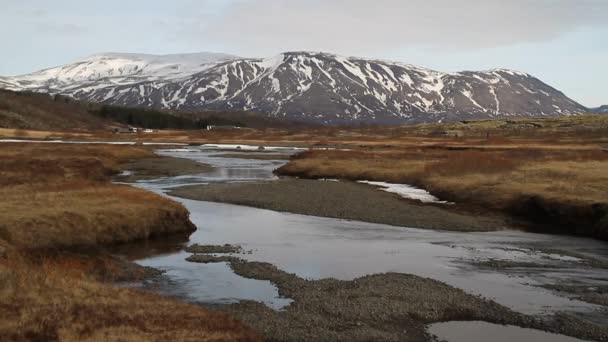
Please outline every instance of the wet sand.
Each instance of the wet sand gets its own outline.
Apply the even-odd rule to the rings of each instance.
[[[189,159],[161,156],[159,157],[140,159],[121,165],[121,169],[127,171],[127,174],[118,175],[114,177],[114,181],[131,183],[140,180],[145,180],[166,177],[171,177],[209,172],[213,170],[212,166],[194,161]]]
[[[186,186],[170,190],[169,195],[183,198],[206,201],[227,203],[300,214],[386,224],[397,226],[458,231],[492,231],[504,229],[508,226],[505,218],[458,213],[446,206],[424,204],[402,198],[397,195],[380,191],[368,185],[349,182],[336,182],[298,179],[282,179],[272,182],[217,184]]]

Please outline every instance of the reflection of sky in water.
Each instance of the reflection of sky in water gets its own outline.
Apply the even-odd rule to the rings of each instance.
[[[210,244],[240,244],[247,250],[253,250],[253,254],[242,255],[245,259],[269,262],[284,270],[306,278],[317,278],[333,277],[341,279],[350,279],[372,273],[393,272],[408,273],[439,280],[472,293],[489,297],[504,305],[525,313],[537,313],[567,310],[588,311],[596,306],[557,296],[546,290],[530,285],[552,283],[558,280],[575,280],[592,284],[608,283],[607,270],[581,268],[576,259],[563,261],[553,255],[532,251],[524,246],[534,245],[540,247],[582,251],[594,254],[606,254],[604,243],[590,239],[509,231],[485,233],[467,233],[443,232],[299,215],[218,203],[213,203],[174,198],[187,207],[198,230],[190,237],[191,243]],[[270,283],[244,279],[233,274],[225,264],[207,265],[189,263],[184,260],[187,254],[179,253],[140,260],[142,264],[168,269],[168,277],[177,281],[166,290],[173,293],[190,293],[189,297],[212,302],[223,301],[227,298],[260,300],[275,307],[285,303],[277,300],[276,290]],[[261,180],[273,179],[272,171],[285,161],[273,161],[218,158],[211,157],[215,152],[166,153],[171,156],[191,158],[221,168],[207,175],[178,177],[137,185],[155,191],[178,184],[237,181],[249,178]],[[548,263],[568,268],[535,269],[531,272],[516,269],[510,274],[478,269],[465,261],[486,260],[490,258]]]
[[[514,341],[525,342],[583,342],[582,340],[562,335],[555,334],[537,330],[522,328],[514,326],[506,326],[476,321],[470,322],[450,322],[431,324],[428,330],[432,335],[436,335],[440,341],[446,340],[452,342],[485,342],[489,341],[496,342],[510,342]]]
[[[235,274],[226,263],[201,264],[188,262],[184,260],[191,253],[180,252],[178,253],[150,258],[140,261],[140,264],[166,270],[164,276],[168,279],[161,279],[152,286],[158,286],[158,292],[196,302],[209,303],[219,303],[224,304],[237,302],[242,299],[249,299],[264,302],[269,306],[278,309],[288,305],[291,300],[283,298],[279,298],[276,288],[266,281],[260,281],[241,277]]]

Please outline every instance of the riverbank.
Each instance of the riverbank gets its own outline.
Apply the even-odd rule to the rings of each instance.
[[[300,179],[283,179],[271,182],[215,184],[186,186],[172,189],[168,195],[184,198],[206,201],[227,203],[307,215],[353,220],[407,227],[461,231],[490,231],[503,229],[509,226],[505,219],[498,216],[471,215],[456,212],[447,205],[427,205],[404,199],[395,194],[379,191],[372,186],[350,182],[321,181]]]
[[[464,145],[458,146],[420,146],[405,148],[362,148],[350,151],[329,151],[313,150],[296,155],[285,165],[277,170],[277,174],[307,178],[333,178],[351,180],[367,180],[411,184],[424,189],[439,198],[467,206],[469,210],[480,213],[492,212],[529,221],[529,228],[545,232],[575,234],[608,240],[608,153],[598,146],[577,147],[573,146],[535,147],[506,143],[502,146]]]
[[[139,189],[110,183],[110,178],[119,171],[121,165],[135,159],[154,158],[153,152],[140,147],[108,145],[61,145],[4,143],[0,151],[0,312],[0,339],[5,340],[146,340],[232,340],[236,339],[257,340],[257,335],[239,322],[223,314],[214,313],[199,307],[131,289],[114,287],[111,282],[136,280],[158,272],[150,268],[142,267],[110,254],[104,246],[162,236],[167,234],[192,232],[195,228],[189,220],[189,213],[182,205],[161,196]]]

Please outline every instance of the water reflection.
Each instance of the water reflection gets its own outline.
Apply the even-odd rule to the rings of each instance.
[[[433,324],[428,328],[429,333],[436,336],[435,341],[464,342],[485,342],[489,341],[496,342],[510,342],[514,341],[525,342],[584,342],[582,340],[562,335],[555,334],[537,330],[522,328],[510,325],[506,326],[477,321],[470,322],[449,322]]]

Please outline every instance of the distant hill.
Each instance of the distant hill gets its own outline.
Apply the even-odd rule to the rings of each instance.
[[[39,130],[61,130],[74,131],[109,130],[114,127],[131,125],[137,127],[157,129],[183,129],[188,130],[204,128],[208,125],[226,125],[256,128],[273,127],[301,127],[300,123],[287,120],[278,120],[255,113],[240,111],[188,111],[162,110],[150,108],[121,106],[90,103],[79,101],[67,96],[28,92],[18,92],[0,89],[0,128],[28,129]]]
[[[34,93],[30,92],[16,92],[4,90],[0,90],[0,128],[8,128],[42,130],[99,130],[111,127],[111,122],[98,117],[91,113],[89,106],[83,104],[68,97],[58,95],[52,96],[45,94]]]
[[[250,111],[264,114],[267,118],[323,124],[396,124],[426,122],[439,122],[493,118],[546,117],[586,113],[588,109],[569,98],[561,92],[527,73],[505,69],[446,73],[404,63],[366,58],[348,57],[319,52],[286,52],[270,58],[243,58],[222,54],[206,53],[156,56],[152,55],[109,53],[95,55],[73,63],[20,76],[0,77],[0,87],[15,90],[27,90],[68,95],[78,99],[104,104],[174,110]]]
[[[601,106],[596,108],[592,108],[591,111],[595,113],[599,113],[601,114],[608,113],[608,105],[603,105]]]

